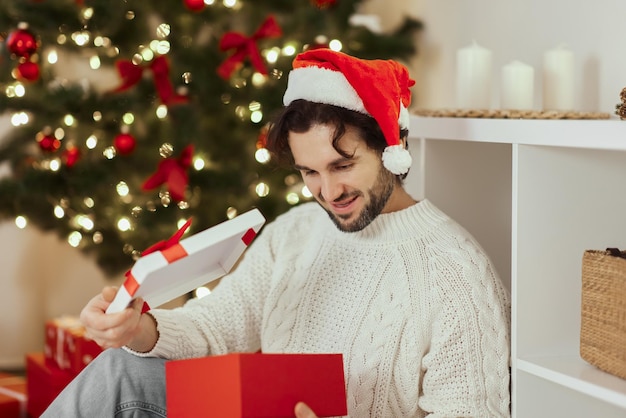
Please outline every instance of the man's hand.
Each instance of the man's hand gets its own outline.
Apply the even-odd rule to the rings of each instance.
[[[150,315],[142,315],[143,299],[135,299],[129,307],[120,312],[106,315],[106,310],[114,298],[117,291],[116,287],[106,286],[101,293],[90,300],[81,312],[80,319],[86,330],[86,335],[105,349],[110,348],[117,348],[126,345],[137,351],[147,352],[152,349],[157,339],[156,323]]]
[[[317,416],[306,404],[302,402],[298,402],[295,407],[294,411],[296,416],[296,418],[317,418]]]

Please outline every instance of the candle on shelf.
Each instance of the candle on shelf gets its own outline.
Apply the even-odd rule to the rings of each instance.
[[[533,108],[534,94],[534,67],[518,61],[514,61],[502,67],[501,102],[501,109],[518,110],[530,110]]]
[[[558,47],[544,53],[543,62],[543,108],[546,110],[574,110],[574,91],[575,87],[574,72],[574,55],[571,51],[564,47]]]
[[[489,109],[491,105],[492,52],[473,41],[473,45],[457,50],[457,105],[459,108],[472,109]]]

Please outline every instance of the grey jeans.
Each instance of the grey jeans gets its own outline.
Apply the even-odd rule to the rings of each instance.
[[[155,417],[166,418],[165,360],[156,358],[145,358],[134,356],[121,349],[108,349],[103,352],[82,371],[61,393],[41,416],[47,418],[87,418],[108,417],[125,418]]]

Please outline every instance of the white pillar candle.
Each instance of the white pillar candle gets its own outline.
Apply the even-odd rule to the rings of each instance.
[[[534,67],[518,61],[513,61],[502,67],[501,76],[502,76],[501,93],[501,108],[513,110],[530,110],[533,108],[534,94]]]
[[[544,52],[543,63],[543,108],[546,110],[572,110],[575,108],[574,101],[575,80],[574,79],[574,54],[563,46]]]
[[[457,51],[457,107],[467,109],[489,109],[491,105],[492,59],[492,52],[474,42],[473,44]]]

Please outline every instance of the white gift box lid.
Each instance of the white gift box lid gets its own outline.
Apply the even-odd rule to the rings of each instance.
[[[139,297],[143,298],[150,308],[154,308],[223,276],[229,272],[266,221],[264,217],[258,209],[253,209],[245,213],[181,240],[175,246],[143,256],[136,261],[106,312],[113,313],[121,311],[127,307],[132,300]]]

